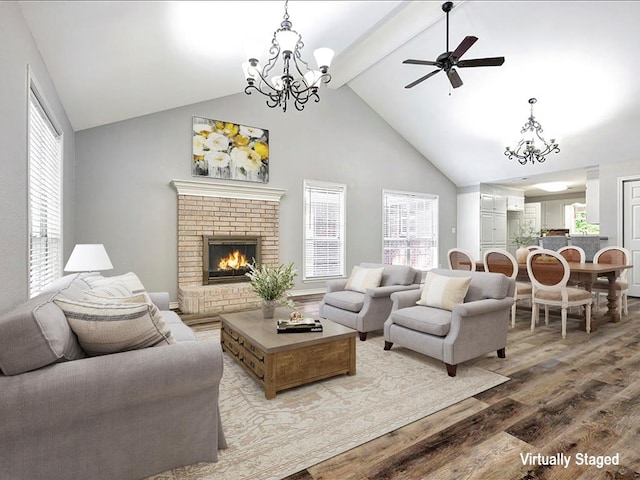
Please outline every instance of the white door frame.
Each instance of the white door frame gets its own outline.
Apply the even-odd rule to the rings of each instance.
[[[617,231],[618,245],[625,247],[624,246],[624,213],[623,209],[624,205],[624,183],[631,181],[640,181],[640,175],[630,175],[632,176],[618,177],[617,182]]]

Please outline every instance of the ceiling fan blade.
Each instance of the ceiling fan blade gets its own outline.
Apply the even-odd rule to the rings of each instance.
[[[451,55],[451,57],[457,59],[461,57],[478,39],[477,37],[473,36],[466,36]]]
[[[437,69],[407,85],[404,87],[407,89],[411,88],[422,82],[427,79],[434,75],[440,71],[442,70],[438,69]]]
[[[447,75],[453,88],[457,88],[463,85],[463,83],[460,77],[457,72],[454,68],[451,68],[447,73]]]
[[[462,60],[457,63],[456,66],[462,68],[471,67],[494,66],[501,66],[504,62],[504,57],[494,57],[490,58],[472,59],[466,60]]]
[[[433,61],[424,60],[408,59],[401,62],[404,64],[425,65],[435,66],[439,66],[437,62]]]

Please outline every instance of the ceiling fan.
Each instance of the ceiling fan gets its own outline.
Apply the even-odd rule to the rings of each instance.
[[[449,1],[442,4],[442,9],[446,14],[446,52],[439,55],[435,61],[407,59],[402,62],[403,64],[426,65],[439,67],[437,69],[418,79],[405,86],[406,89],[412,88],[427,79],[441,71],[445,71],[453,88],[458,88],[464,84],[454,67],[462,68],[488,66],[501,66],[504,62],[504,57],[496,57],[464,60],[460,60],[460,57],[479,39],[474,36],[466,36],[453,52],[449,51],[449,13],[453,7],[453,2]]]

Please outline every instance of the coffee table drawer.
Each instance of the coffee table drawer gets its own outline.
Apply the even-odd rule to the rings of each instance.
[[[346,338],[309,346],[302,349],[297,349],[275,353],[274,365],[276,382],[276,391],[290,386],[298,385],[333,376],[350,372],[353,353],[351,347],[353,339]]]

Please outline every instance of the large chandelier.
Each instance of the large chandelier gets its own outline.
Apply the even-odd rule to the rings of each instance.
[[[313,52],[319,70],[311,70],[307,62],[302,59],[301,51],[304,46],[301,35],[292,29],[292,23],[289,19],[288,10],[288,0],[286,0],[284,17],[279,27],[274,33],[269,52],[270,58],[264,68],[259,65],[260,50],[258,45],[248,45],[248,60],[242,64],[247,84],[244,92],[249,95],[254,91],[258,92],[268,97],[266,103],[270,108],[281,107],[285,113],[289,100],[293,101],[297,110],[303,110],[307,102],[312,99],[319,103],[318,87],[323,83],[327,83],[331,80],[331,76],[328,72],[334,53],[330,48],[318,48]],[[280,65],[281,73],[277,75],[271,75],[271,71],[276,65]]]
[[[558,153],[560,150],[558,145],[555,141],[555,139],[551,139],[549,144],[542,136],[543,130],[539,122],[535,118],[533,114],[533,105],[537,102],[536,98],[532,98],[528,101],[531,106],[531,111],[529,119],[522,128],[520,133],[525,136],[519,142],[513,150],[507,147],[504,153],[510,160],[516,158],[520,164],[524,165],[528,162],[535,164],[536,161],[541,163],[545,161],[545,157],[550,153]]]

